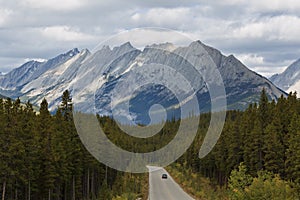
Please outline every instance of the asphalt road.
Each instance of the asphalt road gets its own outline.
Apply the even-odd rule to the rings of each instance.
[[[193,198],[183,191],[181,187],[177,184],[164,168],[151,166],[148,166],[149,172],[149,200],[193,200]],[[169,178],[165,179],[162,179],[162,174],[167,174]]]

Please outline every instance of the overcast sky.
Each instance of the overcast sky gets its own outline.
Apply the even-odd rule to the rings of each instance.
[[[289,64],[300,58],[300,0],[224,0],[220,1],[192,0],[153,0],[149,1],[133,0],[0,0],[0,71],[5,73],[31,59],[45,59],[53,57],[75,47],[92,49],[100,42],[113,35],[125,30],[141,27],[159,27],[173,29],[188,35],[194,39],[216,48],[226,55],[233,54],[251,69],[266,76],[283,71]]]

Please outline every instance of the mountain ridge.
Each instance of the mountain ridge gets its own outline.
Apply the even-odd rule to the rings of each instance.
[[[276,74],[270,77],[270,80],[276,85],[284,90],[284,91],[289,92],[297,91],[300,92],[300,59],[298,59],[286,68],[285,71],[279,74]]]
[[[114,87],[119,80],[127,76],[134,70],[145,67],[153,62],[161,65],[172,66],[179,72],[184,72],[188,64],[182,58],[187,56],[191,62],[197,65],[202,62],[201,57],[206,51],[219,70],[224,82],[229,109],[245,109],[249,103],[258,101],[261,90],[265,88],[269,97],[273,99],[277,99],[282,95],[287,95],[283,91],[276,87],[266,78],[248,69],[245,65],[232,55],[226,56],[216,49],[206,45],[199,40],[190,43],[188,46],[176,46],[171,43],[165,43],[148,45],[142,50],[133,47],[130,42],[112,48],[105,46],[91,54],[87,48],[80,51],[76,48],[55,57],[44,62],[31,61],[23,65],[0,77],[0,93],[13,98],[19,97],[23,100],[29,100],[38,105],[44,97],[49,101],[50,110],[56,110],[59,99],[64,90],[68,89],[72,92],[75,85],[84,85],[84,88],[78,87],[76,92],[80,95],[79,99],[75,99],[81,107],[80,101],[89,101],[95,94],[98,100],[96,107],[101,108],[103,112],[109,110],[109,95],[111,95]],[[171,94],[167,93],[167,89],[157,88],[151,88],[155,91],[158,92],[160,96],[145,91],[149,96],[139,95],[140,101],[153,102],[156,98],[160,99],[160,103],[170,107],[175,102]],[[206,112],[209,108],[210,104],[208,89],[202,77],[194,79],[198,85],[202,85],[197,93],[199,99],[202,105],[201,109]],[[82,105],[81,110],[90,111],[94,108],[87,108]],[[210,77],[213,82],[214,77]],[[99,95],[94,93],[99,91]],[[194,76],[190,73],[189,77]],[[199,70],[205,70],[200,67]]]

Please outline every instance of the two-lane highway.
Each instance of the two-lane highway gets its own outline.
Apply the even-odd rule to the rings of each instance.
[[[193,198],[183,191],[181,187],[177,184],[164,168],[151,166],[148,166],[149,172],[149,200],[193,200]],[[167,179],[162,179],[162,174],[167,174]]]

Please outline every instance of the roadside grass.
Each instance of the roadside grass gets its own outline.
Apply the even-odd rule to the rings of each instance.
[[[192,197],[195,199],[204,200],[211,200],[220,199],[225,200],[229,199],[226,190],[223,188],[218,187],[220,186],[216,186],[207,178],[203,177],[197,173],[192,172],[190,169],[186,170],[180,164],[176,163],[166,167],[166,169],[172,177],[183,189],[186,192]]]

